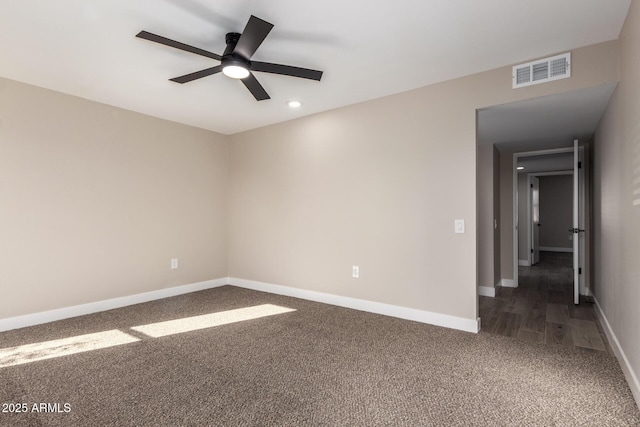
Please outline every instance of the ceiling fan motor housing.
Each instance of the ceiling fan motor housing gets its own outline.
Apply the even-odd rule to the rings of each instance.
[[[221,60],[222,67],[231,66],[239,66],[250,70],[250,61],[246,58],[239,54],[234,52],[237,43],[241,35],[240,33],[231,32],[226,34],[225,40],[226,42],[226,47]]]

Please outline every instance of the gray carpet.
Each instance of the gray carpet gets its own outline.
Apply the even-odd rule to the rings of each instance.
[[[70,413],[0,413],[1,426],[252,426],[442,426],[640,426],[640,414],[616,360],[605,352],[590,352],[556,346],[536,345],[506,337],[462,332],[306,301],[227,286],[210,290],[0,334],[0,349],[94,332],[117,329],[141,338],[138,342],[14,366],[0,368],[0,403],[70,403]],[[157,338],[132,333],[131,326],[258,305],[273,304],[296,309],[292,312]]]

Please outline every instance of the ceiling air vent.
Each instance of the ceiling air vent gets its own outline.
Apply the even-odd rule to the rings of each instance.
[[[513,88],[517,88],[561,79],[571,77],[571,71],[570,62],[571,56],[570,52],[559,55],[542,59],[519,65],[513,67]]]

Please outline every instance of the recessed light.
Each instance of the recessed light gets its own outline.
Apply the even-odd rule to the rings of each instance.
[[[286,104],[291,108],[297,108],[301,107],[302,103],[300,101],[293,100],[291,101],[290,101]]]
[[[523,166],[519,166],[518,165],[517,170],[523,170],[526,168]]]

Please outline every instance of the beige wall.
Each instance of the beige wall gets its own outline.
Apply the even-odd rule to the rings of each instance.
[[[528,192],[527,186],[528,182],[528,174],[520,172],[518,175],[518,217],[518,259],[524,261],[529,259],[527,252],[530,251],[530,245],[528,239],[528,227],[529,229],[527,212],[528,202],[527,204]]]
[[[501,269],[501,280],[514,280],[514,267],[513,252],[514,248],[513,239],[513,234],[515,227],[513,219],[513,190],[513,152],[505,151],[500,152],[500,207],[501,223],[500,227]]]
[[[2,266],[0,270],[0,319],[224,277],[227,269],[227,244],[226,207],[228,168],[228,137],[0,78],[0,258]],[[179,257],[180,269],[170,270],[170,260]]]
[[[472,319],[477,317],[476,276],[476,170],[475,111],[479,108],[617,81],[617,45],[615,41],[573,50],[572,78],[515,90],[511,89],[511,67],[507,67],[232,136],[231,163],[229,276],[381,302]],[[453,220],[466,219],[467,234],[453,234]],[[351,265],[360,265],[361,279],[351,279]],[[503,274],[513,274],[511,262],[502,263]],[[511,244],[501,235],[502,250],[510,250]],[[510,216],[501,212],[503,228]],[[504,185],[511,186],[511,177]]]
[[[477,258],[478,279],[477,280],[478,286],[493,287],[495,283],[494,270],[494,186],[493,178],[494,172],[494,149],[493,145],[486,144],[478,146],[477,153],[477,240],[478,247]]]
[[[635,392],[636,401],[640,402],[638,378],[640,374],[640,266],[638,260],[640,252],[640,80],[640,4],[633,1],[620,37],[620,81],[595,136],[593,211],[595,261],[592,287],[599,305],[602,309],[636,377]]]
[[[501,218],[500,195],[500,187],[501,183],[500,178],[500,153],[494,145],[493,152],[493,212],[495,221],[494,226],[494,249],[494,264],[493,268],[494,274],[494,285],[499,283],[501,279]]]
[[[0,254],[4,266],[0,279],[3,290],[1,318],[107,299],[222,277],[226,275],[375,301],[471,319],[477,317],[476,248],[476,109],[605,83],[618,80],[616,41],[573,50],[572,78],[516,90],[511,89],[511,66],[228,137],[183,126],[6,80],[0,80],[0,205]],[[466,234],[453,234],[453,219],[466,219]],[[351,279],[351,265],[361,266],[361,279]],[[168,268],[170,257],[180,258],[180,270]],[[505,236],[512,232],[504,227],[511,215],[501,215]]]
[[[543,247],[570,249],[573,245],[572,240],[568,239],[569,234],[568,229],[572,227],[573,205],[573,175],[558,175],[554,176],[539,176],[540,190],[540,224],[539,245]]]
[[[476,272],[475,267],[475,150],[465,143],[475,141],[474,108],[458,109],[455,102],[434,105],[427,97],[406,94],[379,102],[371,102],[235,136],[231,148],[232,158],[230,216],[230,276],[307,289],[475,319]],[[466,234],[453,235],[453,221],[457,218],[466,219]],[[452,129],[442,121],[448,115],[470,124]],[[360,279],[351,278],[351,265],[360,265]],[[455,269],[442,269],[456,257],[461,261]],[[473,300],[455,295],[460,293],[474,296]],[[440,100],[448,92],[441,87]],[[434,143],[433,137],[449,144]]]

